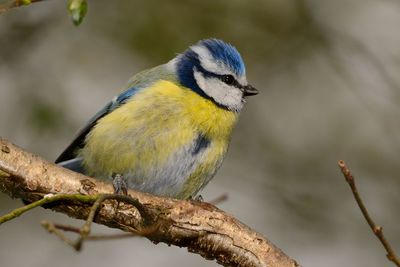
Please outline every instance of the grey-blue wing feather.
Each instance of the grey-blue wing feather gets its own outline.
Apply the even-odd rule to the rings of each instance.
[[[75,158],[68,160],[63,161],[58,163],[58,165],[76,172],[80,173],[84,173],[83,165],[82,164],[82,160],[84,160],[80,157],[76,158]]]
[[[106,105],[91,118],[84,127],[80,129],[74,139],[60,155],[55,162],[61,165],[65,162],[75,158],[77,150],[83,147],[87,135],[96,124],[98,120],[105,116],[128,101],[132,97],[141,89],[151,84],[157,80],[165,80],[176,81],[175,77],[172,71],[165,65],[161,65],[149,70],[143,71],[133,76],[124,88],[129,88],[125,90]],[[73,169],[77,169],[76,161]],[[68,163],[64,167],[72,166]]]
[[[138,88],[130,88],[122,93],[111,101],[104,107],[93,116],[84,127],[79,130],[75,138],[59,157],[56,159],[55,163],[59,163],[61,162],[68,161],[75,158],[75,154],[76,150],[83,147],[86,136],[91,130],[95,125],[97,121],[118,107],[123,104],[138,91]]]

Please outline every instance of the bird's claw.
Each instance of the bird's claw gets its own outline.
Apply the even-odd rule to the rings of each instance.
[[[127,190],[128,190],[126,178],[122,175],[121,174],[113,173],[112,176],[112,182],[114,189],[114,193],[117,194],[127,195]]]
[[[194,197],[192,196],[188,199],[199,202],[204,202],[204,200],[202,196],[203,195],[198,195]]]

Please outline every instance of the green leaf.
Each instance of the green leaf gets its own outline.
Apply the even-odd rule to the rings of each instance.
[[[69,0],[68,3],[68,10],[71,16],[74,25],[79,26],[82,22],[87,12],[87,4],[86,0]]]

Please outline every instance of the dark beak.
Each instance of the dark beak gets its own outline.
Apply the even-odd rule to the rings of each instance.
[[[260,92],[258,90],[249,84],[247,85],[242,87],[243,91],[243,95],[245,96],[249,96],[256,95]]]

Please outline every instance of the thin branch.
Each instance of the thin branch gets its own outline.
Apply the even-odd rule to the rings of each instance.
[[[123,234],[118,234],[98,235],[89,235],[86,239],[87,241],[108,240],[112,240],[116,239],[127,238],[137,237],[140,235],[133,233],[121,233]],[[80,228],[73,226],[54,223],[53,224],[53,228],[61,230],[67,232],[71,232],[76,234],[80,234]],[[48,224],[48,222],[46,221],[42,221],[42,225],[44,224]],[[47,228],[46,226],[43,227]]]
[[[13,8],[30,5],[30,4],[44,1],[46,0],[11,0],[4,3],[0,4],[0,15],[8,11]]]
[[[354,197],[363,215],[373,232],[380,241],[385,249],[387,253],[387,258],[391,261],[397,266],[400,267],[400,260],[393,249],[390,244],[385,237],[383,233],[383,228],[375,224],[363,202],[356,186],[354,177],[351,172],[348,168],[343,160],[339,160],[338,164],[341,170],[341,171],[350,187]]]
[[[42,226],[48,231],[55,234],[63,241],[67,244],[74,248],[76,251],[80,251],[82,248],[83,242],[88,239],[91,230],[91,226],[97,213],[101,207],[99,206],[108,199],[112,199],[129,203],[133,205],[138,205],[138,210],[144,210],[140,203],[136,200],[127,196],[114,194],[101,194],[94,196],[94,203],[90,209],[90,211],[85,223],[80,229],[75,229],[69,226],[56,225],[53,223],[46,221],[42,221]],[[59,229],[66,231],[73,231],[79,234],[79,236],[76,241],[73,241],[66,236],[63,232],[59,231]],[[152,233],[158,229],[155,227],[151,227],[152,232],[148,231],[138,231],[137,234],[145,236]],[[142,218],[145,218],[146,214],[141,214]],[[119,202],[117,204],[119,207]],[[70,198],[67,199],[70,200]]]
[[[140,192],[129,190],[128,194],[134,198],[122,196],[119,204],[114,200],[105,201],[100,205],[95,217],[93,214],[94,222],[135,234],[144,235],[153,242],[161,242],[186,248],[191,252],[199,254],[208,259],[216,259],[219,264],[226,266],[247,266],[290,267],[299,266],[295,261],[286,255],[268,240],[233,217],[208,203],[195,201],[185,201],[159,197]],[[0,138],[0,170],[9,175],[0,174],[0,190],[11,196],[33,202],[41,199],[47,194],[82,194],[83,198],[101,194],[109,194],[113,192],[112,185],[68,170],[46,161],[21,149],[7,141]],[[91,208],[94,202],[60,201],[45,206],[56,211],[64,213],[72,217],[86,220],[93,209]]]
[[[65,194],[59,194],[61,195],[45,196],[39,200],[24,206],[16,209],[7,214],[0,217],[0,225],[8,221],[20,216],[24,213],[34,208],[38,207],[54,202],[62,200],[74,200],[78,201],[82,203],[93,203],[96,199],[99,196],[93,195],[95,196],[90,196],[78,194],[73,195]]]
[[[66,225],[61,224],[53,223],[54,228],[67,232],[70,232],[78,234],[80,233],[80,228],[74,226]],[[46,224],[47,223],[46,221],[42,221],[42,224]]]
[[[97,235],[89,235],[84,239],[87,241],[95,241],[112,240],[124,238],[141,237],[145,237],[149,235],[154,233],[161,227],[161,223],[157,223],[154,225],[146,227],[135,233],[123,233],[119,234]],[[70,232],[78,234],[81,234],[81,228],[76,227],[68,225],[64,225],[55,223],[51,223],[54,228],[54,229],[58,229],[63,231],[66,232]],[[47,221],[42,221],[42,225],[45,229],[49,228],[46,226],[50,223]]]

